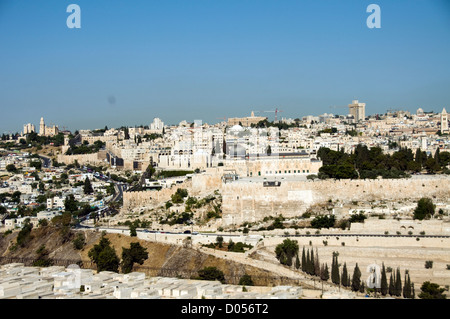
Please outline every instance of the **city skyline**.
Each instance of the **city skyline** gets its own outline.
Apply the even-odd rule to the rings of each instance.
[[[392,108],[415,112],[418,108],[439,113],[444,108],[449,108],[450,63],[448,57],[450,50],[450,5],[444,1],[425,2],[421,1],[319,1],[248,1],[244,3],[237,1],[200,1],[136,2],[131,6],[125,3],[88,2],[81,0],[76,2],[81,8],[81,29],[69,29],[66,25],[68,1],[41,1],[25,2],[3,1],[0,5],[0,59],[2,63],[0,98],[0,131],[20,132],[25,123],[37,124],[41,117],[69,130],[142,125],[147,125],[157,116],[168,124],[176,124],[183,120],[190,122],[199,119],[212,124],[223,118],[246,116],[252,111],[281,109],[280,117],[290,118],[327,113],[346,115],[349,109],[333,109],[332,106],[344,107],[356,99],[366,104],[366,114],[381,114]],[[368,29],[366,6],[376,2],[381,8],[381,29]],[[272,121],[273,113],[266,113]]]

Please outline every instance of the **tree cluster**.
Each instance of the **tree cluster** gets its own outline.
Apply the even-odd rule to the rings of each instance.
[[[401,148],[392,154],[384,154],[380,147],[371,147],[370,150],[367,146],[359,144],[351,155],[342,151],[334,151],[328,148],[322,147],[318,150],[317,155],[322,161],[324,165],[320,168],[318,178],[353,179],[359,178],[364,179],[374,179],[379,177],[386,178],[398,178],[409,177],[408,173],[413,173],[425,170],[429,173],[433,174],[445,168],[450,162],[450,152],[441,152],[438,148],[433,158],[432,154],[428,155],[419,149],[413,154],[412,150],[407,148]]]
[[[119,272],[119,265],[121,268],[123,273],[130,273],[135,263],[142,265],[143,263],[148,257],[147,249],[143,247],[138,243],[131,243],[129,248],[122,247],[122,262],[117,255],[115,250],[108,238],[105,237],[103,233],[98,245],[97,243],[88,253],[89,258],[97,265],[97,272],[106,271]]]

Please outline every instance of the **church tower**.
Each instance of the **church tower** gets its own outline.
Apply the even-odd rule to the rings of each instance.
[[[448,115],[445,108],[444,107],[441,113],[440,119],[441,125],[441,133],[447,133],[449,132],[448,121]]]
[[[43,117],[42,116],[40,120],[40,124],[39,135],[41,136],[45,136],[45,125]]]

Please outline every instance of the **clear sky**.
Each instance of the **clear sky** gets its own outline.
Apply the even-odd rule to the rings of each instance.
[[[44,117],[47,124],[53,123],[71,130],[140,125],[148,125],[154,117],[159,117],[167,124],[176,124],[182,120],[192,121],[200,119],[210,123],[220,122],[218,118],[247,116],[252,111],[281,109],[280,117],[298,117],[325,113],[346,114],[349,109],[329,107],[348,105],[354,98],[366,103],[366,114],[384,113],[389,108],[414,111],[421,106],[426,111],[450,110],[450,0],[444,0],[141,0],[126,1],[88,0],[0,0],[0,133],[21,131],[25,123],[34,123],[38,128],[40,116]],[[81,7],[81,29],[68,29],[66,7],[73,2]],[[381,7],[381,29],[368,29],[366,7],[373,2]],[[273,121],[274,113],[263,113]]]

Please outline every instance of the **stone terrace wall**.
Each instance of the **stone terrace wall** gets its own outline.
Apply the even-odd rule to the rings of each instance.
[[[439,178],[376,180],[353,180],[295,181],[282,181],[280,187],[264,187],[262,182],[239,181],[222,185],[223,211],[223,221],[225,225],[240,224],[246,221],[251,222],[259,220],[267,216],[275,216],[281,214],[286,217],[292,217],[302,215],[311,205],[331,200],[357,201],[364,200],[397,200],[404,199],[417,200],[423,197],[430,197],[447,200],[450,196],[450,177],[443,176]]]

